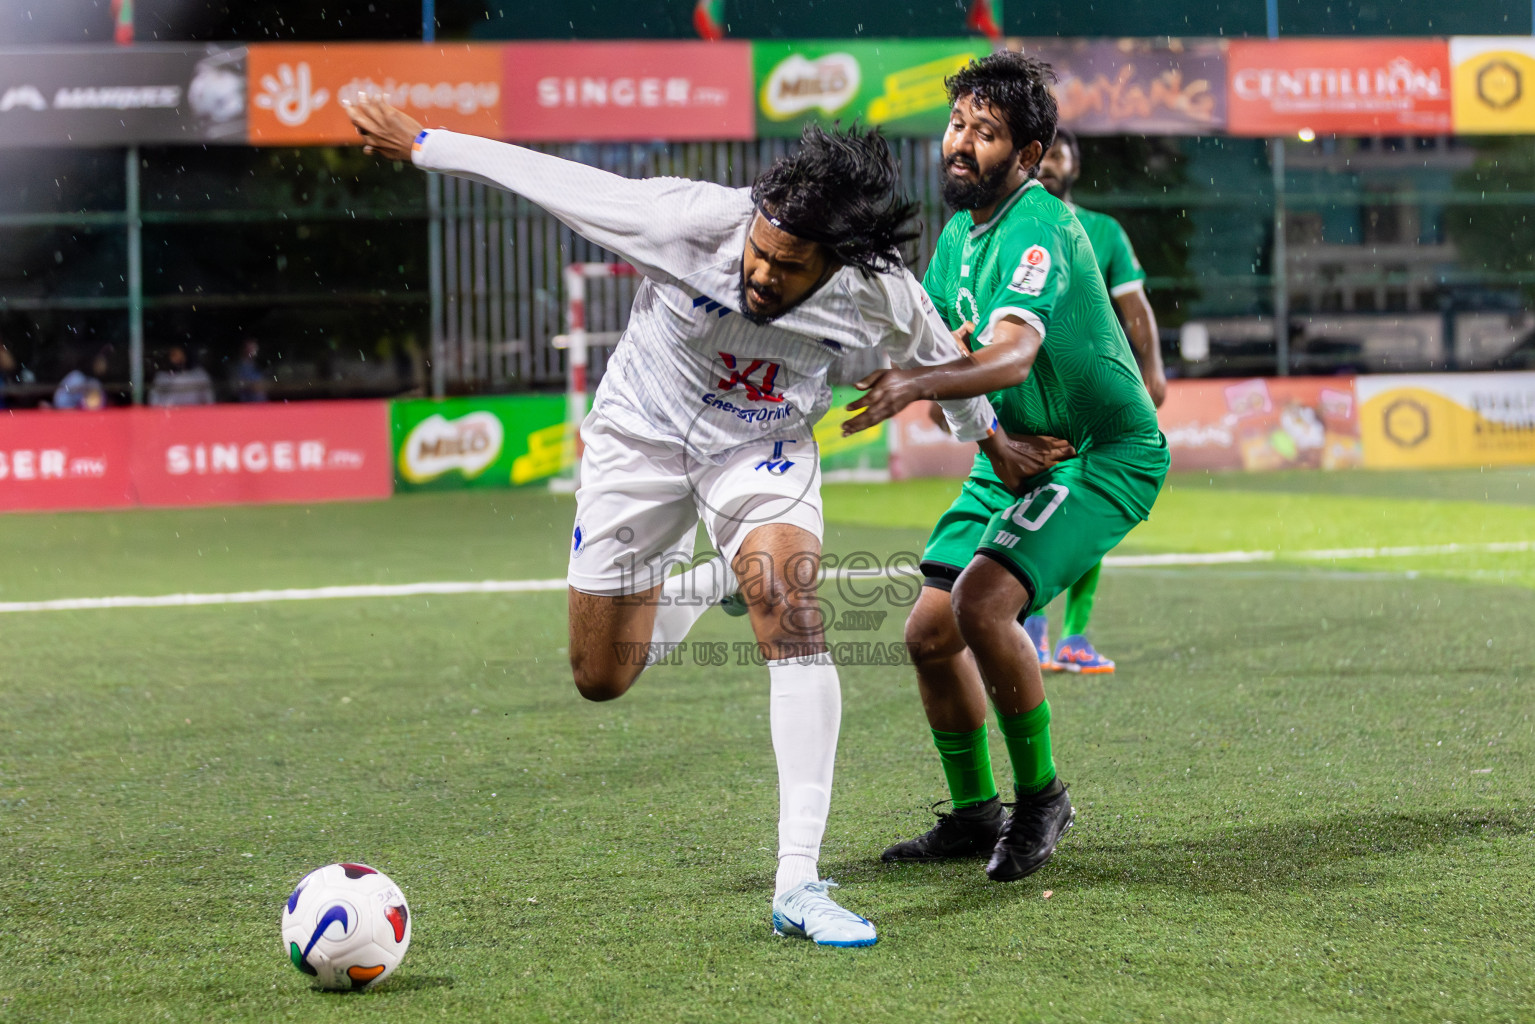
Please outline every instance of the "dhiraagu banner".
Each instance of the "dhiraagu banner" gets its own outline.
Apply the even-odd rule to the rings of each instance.
[[[402,491],[519,486],[544,482],[560,472],[566,401],[564,395],[528,395],[516,396],[397,401],[390,404],[396,490]]]
[[[807,121],[859,123],[883,128],[888,135],[940,135],[946,124],[948,106],[944,79],[978,56],[991,52],[985,39],[950,39],[760,42],[752,44],[757,98],[757,130],[760,137],[797,137]]]
[[[1377,468],[1422,467],[1468,467],[1492,465],[1535,464],[1535,372],[1415,375],[1365,375],[1355,378],[1355,390],[1361,407],[1360,422],[1365,467]]]

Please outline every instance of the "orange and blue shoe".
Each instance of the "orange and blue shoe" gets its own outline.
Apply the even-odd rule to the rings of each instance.
[[[1058,670],[1083,674],[1109,674],[1115,672],[1115,662],[1099,654],[1083,635],[1074,635],[1062,639],[1056,651],[1054,660]]]
[[[1059,671],[1060,667],[1052,657],[1048,637],[1048,625],[1046,616],[1041,614],[1027,616],[1023,622],[1024,628],[1035,648],[1042,671]]]

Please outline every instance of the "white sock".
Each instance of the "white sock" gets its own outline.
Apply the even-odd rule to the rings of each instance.
[[[770,673],[770,729],[778,767],[780,796],[779,846],[775,896],[805,881],[818,881],[818,856],[828,814],[841,712],[840,678],[828,652],[817,655],[767,662]]]
[[[668,578],[662,588],[651,639],[651,644],[676,644],[682,642],[698,618],[724,598],[738,589],[738,582],[723,556],[716,556],[713,560]]]

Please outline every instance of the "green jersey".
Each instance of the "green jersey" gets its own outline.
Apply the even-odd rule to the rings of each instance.
[[[991,342],[997,322],[1011,315],[1032,326],[1044,339],[1026,381],[989,396],[1002,426],[1013,433],[1048,435],[1069,440],[1083,459],[1096,453],[1095,483],[1140,517],[1151,510],[1141,477],[1155,473],[1149,496],[1153,500],[1167,464],[1166,444],[1131,350],[1115,314],[1085,230],[1069,207],[1032,179],[1000,204],[990,220],[977,226],[967,210],[953,217],[942,233],[922,283],[952,330],[968,320],[976,329],[970,343],[973,351]],[[973,474],[995,480],[988,460],[979,455]]]
[[[1086,234],[1094,255],[1097,266],[1111,297],[1117,297],[1142,288],[1147,275],[1138,260],[1128,237],[1120,223],[1109,215],[1073,206],[1073,211]]]

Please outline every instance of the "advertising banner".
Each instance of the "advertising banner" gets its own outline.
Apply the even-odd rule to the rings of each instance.
[[[1223,131],[1226,126],[1226,42],[1216,39],[1022,39],[1009,40],[1009,47],[1049,62],[1058,76],[1055,92],[1063,125],[1083,135],[1136,134],[1199,135]]]
[[[152,506],[238,504],[384,498],[392,494],[387,403],[380,401],[327,401],[239,406],[212,406],[133,410],[131,472],[138,502]]]
[[[390,410],[394,473],[398,491],[459,489],[469,487],[509,487],[545,482],[560,472],[567,398],[558,394],[517,396],[395,401]]]
[[[1467,467],[1492,465],[1535,464],[1535,372],[1507,372],[1430,375],[1382,375],[1357,377],[1356,389],[1360,400],[1365,465],[1369,467]]]
[[[0,411],[0,511],[110,508],[130,506],[135,502],[130,473],[130,421],[134,413],[128,410],[109,410],[96,412],[28,411]]]
[[[501,138],[502,82],[501,47],[493,45],[399,43],[392,44],[342,43],[338,44],[259,44],[249,47],[249,135],[251,144],[288,146],[357,143],[361,141],[340,104],[340,98],[363,91],[377,92],[424,125]]]
[[[1284,135],[1307,129],[1323,134],[1439,134],[1451,130],[1450,68],[1449,45],[1444,39],[1382,39],[1232,40],[1228,52],[1228,130],[1235,135],[1262,136]]]
[[[552,42],[514,43],[503,46],[505,98],[502,137],[520,141],[733,140],[754,138],[750,44],[742,41],[623,42]]]
[[[757,134],[763,137],[798,137],[807,121],[853,123],[882,127],[890,135],[940,135],[947,124],[948,103],[943,80],[973,59],[991,51],[984,39],[960,39],[758,42],[752,46],[757,98]]]
[[[892,479],[909,479],[923,477],[941,477],[962,478],[968,475],[977,450],[975,443],[960,443],[932,418],[933,403],[923,401],[910,404],[888,423],[889,471]]]
[[[1450,59],[1453,70],[1453,119],[1455,132],[1463,134],[1518,134],[1535,133],[1535,37],[1455,37],[1450,40]]]
[[[114,47],[54,49],[38,47],[0,49],[0,147],[39,146],[112,146],[139,143],[246,143],[246,51],[244,47],[136,45],[130,48]]]
[[[1170,382],[1166,399],[1157,416],[1169,443],[1173,470],[1265,470],[1299,468],[1346,469],[1363,464],[1354,377],[1296,377]]]
[[[862,395],[855,387],[833,387],[833,402],[826,415],[814,427],[814,437],[825,481],[869,481],[889,479],[889,449],[887,439],[888,422],[847,437],[842,436],[842,425],[857,414],[848,412],[846,406]]]

